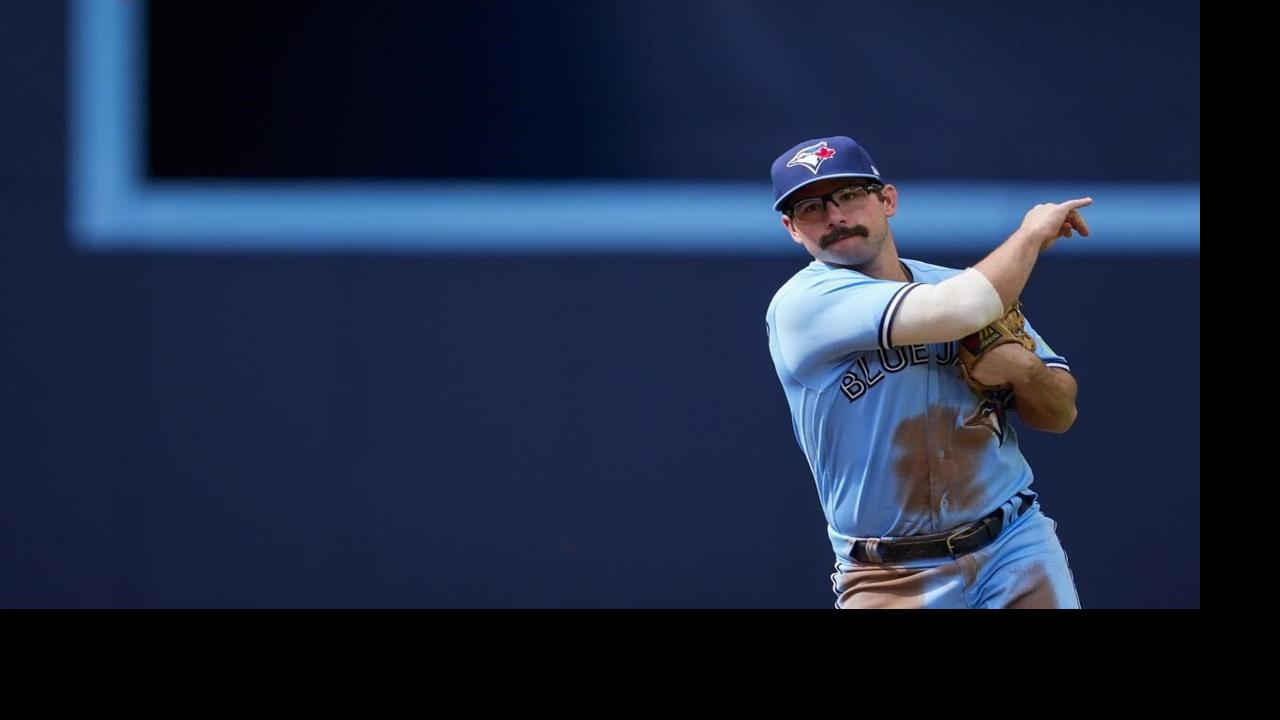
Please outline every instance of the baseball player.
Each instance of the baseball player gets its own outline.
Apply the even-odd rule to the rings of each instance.
[[[1059,238],[1090,234],[1079,209],[1092,203],[1091,197],[1034,206],[1015,233],[978,264],[963,271],[899,257],[889,220],[897,211],[898,189],[886,183],[868,153],[851,138],[840,136],[807,140],[784,152],[771,166],[776,209],[786,230],[814,259],[782,286],[771,301],[766,316],[770,353],[790,407],[794,432],[814,475],[836,561],[833,585],[839,608],[1078,608],[1080,603],[1054,521],[1042,514],[1031,486],[1033,476],[1007,414],[1013,410],[1032,429],[1063,433],[1074,423],[1077,386],[1064,357],[1056,353],[1020,314],[1018,299],[1039,255]]]

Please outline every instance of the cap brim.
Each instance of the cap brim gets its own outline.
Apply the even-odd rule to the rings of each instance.
[[[807,180],[794,186],[778,199],[772,208],[776,211],[780,211],[786,203],[790,196],[799,190],[814,183],[835,178],[865,178],[873,180],[877,182],[882,182],[877,176],[862,173],[839,173],[815,177]]]

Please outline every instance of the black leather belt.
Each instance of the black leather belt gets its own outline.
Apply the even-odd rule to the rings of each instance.
[[[979,520],[943,533],[910,537],[856,540],[853,545],[852,557],[855,561],[863,563],[894,563],[915,560],[957,557],[979,550],[994,541],[1001,533],[1006,525],[1027,512],[1034,504],[1036,495],[1028,491],[1019,493],[1014,497],[1022,502],[1006,501],[1001,507]],[[1016,506],[1008,522],[1004,521],[1002,514],[1007,505]]]

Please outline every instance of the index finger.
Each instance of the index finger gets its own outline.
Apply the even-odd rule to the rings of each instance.
[[[1073,209],[1067,214],[1067,222],[1077,231],[1083,236],[1089,236],[1090,232],[1088,226],[1083,217],[1077,210]]]

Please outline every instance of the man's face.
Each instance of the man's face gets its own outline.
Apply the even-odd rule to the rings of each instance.
[[[784,214],[781,221],[796,243],[803,245],[816,259],[838,265],[863,266],[875,259],[880,253],[889,232],[888,219],[896,213],[896,187],[886,184],[879,193],[854,192],[840,193],[842,189],[870,184],[873,180],[858,178],[832,178],[805,187],[788,200],[792,209],[804,208],[805,201],[835,192],[841,201],[839,205],[829,199],[814,213],[797,212],[795,216]]]

